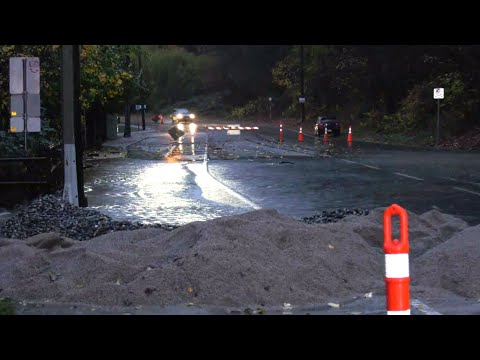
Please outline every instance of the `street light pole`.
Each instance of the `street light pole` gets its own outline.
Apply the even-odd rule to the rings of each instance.
[[[300,73],[301,93],[301,97],[304,98],[304,48],[302,44],[300,47]],[[303,125],[305,118],[305,106],[304,102],[301,102],[301,123],[303,127]]]

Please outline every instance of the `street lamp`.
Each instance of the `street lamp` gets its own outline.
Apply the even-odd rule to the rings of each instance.
[[[300,89],[302,101],[300,102],[301,106],[301,124],[303,125],[305,118],[305,104],[304,83],[304,47],[302,44],[300,47],[300,85],[301,89]]]

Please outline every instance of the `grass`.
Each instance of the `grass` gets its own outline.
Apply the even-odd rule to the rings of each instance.
[[[15,315],[15,312],[13,304],[10,298],[0,298],[0,315]]]

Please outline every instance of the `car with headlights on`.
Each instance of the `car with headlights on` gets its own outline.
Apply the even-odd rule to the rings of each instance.
[[[320,136],[324,135],[326,128],[328,134],[332,134],[335,136],[339,136],[341,133],[341,126],[339,122],[337,121],[336,116],[321,116],[316,120],[315,129],[314,127],[315,134],[316,136]]]
[[[178,129],[184,132],[189,132],[190,134],[194,134],[197,128],[197,124],[195,123],[196,115],[187,109],[183,108],[174,109],[174,110],[171,116],[172,122],[176,125]]]

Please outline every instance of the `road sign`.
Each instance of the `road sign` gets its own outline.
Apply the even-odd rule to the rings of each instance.
[[[27,58],[26,73],[26,77],[27,93],[32,94],[40,94],[40,65],[39,58]]]
[[[41,117],[40,102],[40,94],[27,94],[26,98],[27,108],[27,113],[29,117]],[[23,95],[11,95],[11,106],[10,108],[12,116],[23,116],[24,112],[24,106]]]
[[[242,132],[238,129],[230,129],[228,130],[227,131],[227,135],[240,135],[241,133]],[[230,128],[236,128],[240,127],[240,124],[230,124],[226,126]]]
[[[305,97],[299,97],[299,103],[305,103]]]
[[[40,132],[41,130],[41,121],[40,117],[29,117],[27,120],[27,132]]]
[[[24,118],[22,117],[12,117],[10,120],[10,132],[15,133],[19,133],[24,132]],[[40,117],[29,117],[27,120],[27,132],[40,132],[41,130],[41,121]]]
[[[142,109],[142,106],[144,110],[145,109],[148,107],[145,105],[140,105],[142,104],[138,105],[139,104],[135,105],[135,110],[138,111]]]
[[[434,88],[433,97],[435,99],[444,99],[444,88]]]
[[[24,132],[24,121],[23,117],[12,117],[10,120],[10,131],[13,132]]]
[[[183,136],[186,133],[180,130],[175,126],[168,130],[168,132],[174,140],[176,140]]]
[[[14,95],[23,94],[24,90],[24,79],[25,81],[25,91],[30,94],[40,94],[40,67],[39,58],[35,57],[12,57],[9,62],[10,68],[10,94]]]

